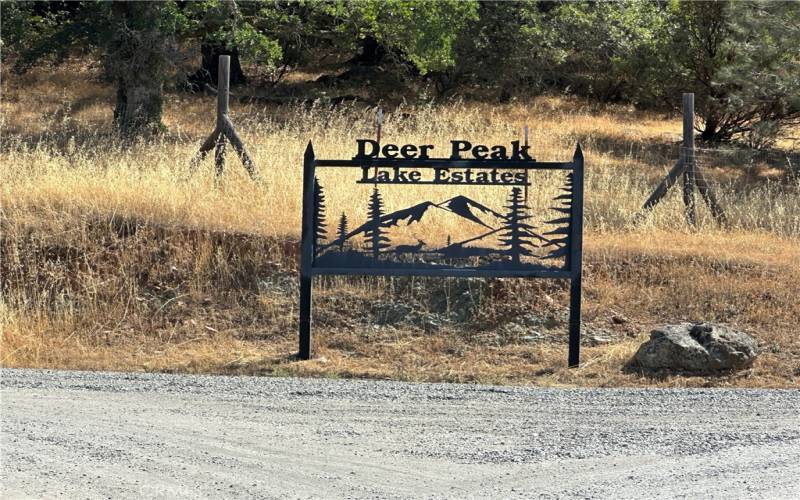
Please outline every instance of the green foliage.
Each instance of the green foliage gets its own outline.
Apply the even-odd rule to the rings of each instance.
[[[685,91],[695,92],[697,111],[701,121],[701,139],[714,142],[741,139],[756,147],[768,146],[773,143],[781,127],[800,120],[800,10],[800,4],[793,2],[716,2],[671,3],[667,16],[667,31],[653,54],[651,63],[644,73],[642,94],[648,93],[656,99],[677,101],[676,96]]]
[[[180,14],[180,32],[184,40],[198,40],[202,42],[217,44],[230,48],[237,47],[246,61],[271,69],[280,62],[283,54],[281,45],[271,32],[272,23],[275,19],[274,13],[279,9],[278,4],[263,4],[256,2],[235,2],[228,0],[206,0],[201,2],[188,2]]]
[[[2,27],[0,31],[3,63],[11,56],[14,61],[13,69],[18,73],[22,73],[34,65],[45,62],[60,63],[76,48],[89,49],[99,46],[101,34],[97,28],[102,22],[99,10],[90,8],[82,2],[59,4],[39,4],[32,2],[3,1],[0,5]]]
[[[245,58],[265,66],[272,70],[282,58],[283,53],[280,45],[278,41],[262,34],[253,26],[245,23],[235,31],[231,45],[237,46]]]
[[[656,2],[627,1],[623,2],[539,2],[481,3],[478,20],[474,21],[461,39],[456,74],[482,84],[494,83],[507,94],[511,88],[523,86],[528,92],[556,88],[605,100],[636,100],[636,82],[638,70],[647,63],[657,49],[658,37],[664,26],[664,5]]]
[[[727,139],[738,134],[753,146],[767,146],[772,143],[780,126],[790,123],[800,123],[800,4],[793,2],[759,2],[751,5],[738,3],[729,4],[729,17],[731,26],[730,37],[725,43],[733,59],[719,66],[714,84],[721,90],[722,95],[715,104],[721,111],[718,139]]]
[[[649,64],[658,49],[659,37],[664,29],[664,6],[658,3],[632,0],[612,3],[571,3],[562,5],[551,13],[543,31],[547,38],[561,40],[554,51],[559,57],[554,61],[568,84],[572,86],[574,91],[606,101],[636,100],[638,96],[638,75],[641,69]]]
[[[4,44],[13,43],[14,70],[23,72],[35,64],[46,62],[58,63],[74,51],[93,52],[102,62],[106,77],[117,85],[116,105],[114,112],[114,124],[126,135],[157,132],[163,129],[161,122],[163,82],[170,76],[177,18],[175,1],[163,2],[63,2],[57,3],[35,2],[3,2]]]
[[[321,3],[315,4],[335,22],[335,30],[353,45],[356,41],[367,36],[373,37],[379,42],[388,47],[399,50],[406,58],[414,64],[421,74],[448,69],[455,64],[453,45],[468,21],[477,19],[477,1],[442,0],[434,2],[407,0],[370,0],[353,2],[340,0],[332,3]]]
[[[459,83],[471,83],[496,90],[502,94],[509,94],[514,87],[524,84],[538,89],[542,87],[544,60],[551,59],[543,55],[547,51],[546,42],[541,36],[540,14],[536,4],[531,2],[480,2],[478,16],[470,20],[455,44],[455,54],[456,62],[453,71],[439,76],[440,91]]]

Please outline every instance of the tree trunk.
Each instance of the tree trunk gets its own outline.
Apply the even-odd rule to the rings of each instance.
[[[352,64],[357,64],[365,66],[375,66],[381,64],[387,54],[385,46],[372,36],[368,35],[358,42],[361,49],[357,55],[348,62]]]
[[[123,78],[118,79],[116,105],[114,111],[114,118],[117,128],[126,135],[136,135],[154,133],[164,130],[164,126],[161,121],[163,100],[162,95],[162,88],[161,84],[155,85],[148,81],[143,81],[138,78]]]
[[[116,105],[114,111],[114,122],[119,131],[126,135],[138,135],[155,133],[163,130],[164,126],[161,121],[163,99],[162,95],[163,83],[167,75],[167,49],[169,45],[169,35],[160,30],[161,5],[157,2],[113,2],[112,7],[112,21],[115,25],[114,35],[107,48],[105,61],[107,69],[117,82]]]
[[[717,136],[719,120],[714,116],[709,117],[705,117],[703,129],[700,136],[701,141],[709,143],[712,142],[717,142],[719,138]]]
[[[218,61],[220,55],[229,55],[231,59],[230,66],[230,85],[246,84],[246,77],[243,72],[240,61],[238,47],[226,48],[224,45],[212,43],[202,43],[201,48],[202,60],[201,71],[203,75],[209,78],[205,83],[211,83],[216,86],[218,75]]]

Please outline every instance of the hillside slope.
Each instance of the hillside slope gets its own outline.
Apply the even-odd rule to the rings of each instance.
[[[566,284],[552,281],[497,280],[481,281],[341,278],[319,279],[315,304],[315,360],[295,362],[297,314],[297,241],[299,233],[303,147],[311,139],[320,158],[352,158],[356,137],[371,137],[373,110],[354,105],[332,108],[233,106],[232,116],[262,174],[263,183],[253,184],[233,158],[223,178],[215,183],[209,162],[190,175],[188,165],[213,118],[214,99],[202,96],[170,95],[165,108],[170,133],[158,141],[126,145],[109,132],[111,89],[85,73],[34,73],[4,79],[2,107],[0,249],[2,260],[2,366],[268,374],[296,374],[554,385],[680,385],[799,386],[800,348],[795,321],[800,315],[800,184],[777,163],[749,164],[709,153],[700,157],[728,212],[730,227],[718,228],[703,210],[697,230],[685,226],[678,189],[641,226],[631,224],[634,213],[676,158],[680,119],[615,107],[600,107],[554,97],[494,106],[458,102],[400,108],[386,114],[384,136],[396,143],[432,143],[444,148],[451,138],[466,138],[494,145],[518,138],[523,124],[529,123],[534,154],[541,160],[569,159],[578,140],[586,151],[585,362],[579,370],[565,370]],[[648,377],[625,365],[653,325],[681,320],[722,321],[754,333],[765,351],[751,371],[716,378]],[[492,207],[503,207],[507,192],[445,186],[432,195],[421,190],[395,194],[393,207],[408,207],[422,199],[445,200],[461,194]],[[345,206],[355,220],[365,220],[366,208],[348,178],[335,175],[326,186],[330,199]],[[546,210],[551,199],[534,186],[529,202],[533,210]],[[446,236],[433,224],[414,237],[430,243]],[[558,186],[560,179],[543,177],[537,186]]]

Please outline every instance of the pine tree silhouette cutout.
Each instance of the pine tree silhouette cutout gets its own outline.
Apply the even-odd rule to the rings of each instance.
[[[338,234],[337,242],[339,246],[340,251],[344,251],[348,230],[348,219],[343,211],[340,217],[338,226],[337,230]]]
[[[530,256],[534,255],[530,248],[538,247],[532,240],[542,238],[533,232],[534,227],[524,221],[531,219],[531,215],[527,215],[529,208],[524,202],[522,191],[519,187],[514,187],[509,198],[508,203],[505,207],[508,211],[505,216],[503,227],[500,234],[500,244],[511,257],[513,265],[521,265],[521,256]]]
[[[547,224],[559,224],[561,226],[544,234],[554,236],[543,247],[555,247],[543,259],[552,259],[566,257],[569,252],[571,216],[572,210],[573,188],[573,174],[569,173],[567,177],[566,187],[560,189],[566,193],[553,198],[559,204],[551,209],[563,215],[553,220],[546,221]]]
[[[321,241],[325,239],[327,234],[325,219],[325,198],[322,187],[319,183],[317,178],[315,177],[314,183],[313,200],[314,207],[312,223],[313,225],[313,239],[314,251],[315,253]]]
[[[368,220],[369,228],[364,232],[367,250],[372,253],[372,257],[377,260],[381,251],[391,246],[383,228],[381,225],[381,218],[384,214],[383,206],[384,204],[380,194],[376,186],[370,198],[368,212]]]

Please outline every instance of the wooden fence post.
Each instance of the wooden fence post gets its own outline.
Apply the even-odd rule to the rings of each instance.
[[[221,175],[224,170],[226,139],[230,142],[251,178],[255,180],[258,178],[258,173],[252,160],[228,115],[229,111],[230,55],[219,55],[218,62],[217,111],[215,129],[202,144],[199,151],[192,161],[190,168],[192,171],[207,155],[210,151],[216,147],[215,154],[215,167],[217,176]]]
[[[687,220],[690,225],[696,225],[696,210],[694,198],[695,180],[695,154],[694,131],[694,93],[684,93],[682,101],[683,121],[683,139],[681,151],[681,157],[683,161],[683,198],[685,206]]]
[[[217,113],[216,118],[216,130],[222,131],[224,126],[224,117],[228,115],[229,105],[229,86],[230,64],[230,56],[222,55],[218,57]],[[221,175],[224,171],[225,153],[225,138],[224,134],[220,133],[216,142],[215,159],[215,168],[217,176]]]
[[[226,55],[219,55],[218,75],[217,98],[217,114],[216,121],[217,127],[221,128],[223,124],[223,117],[228,115],[229,109],[229,84],[230,62],[230,56]]]

